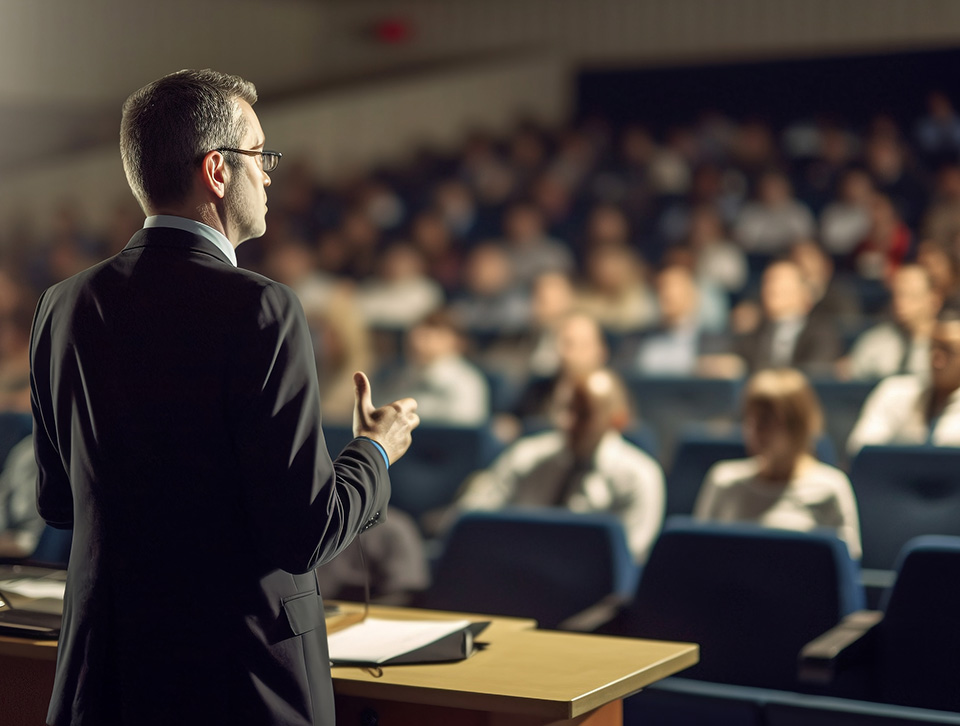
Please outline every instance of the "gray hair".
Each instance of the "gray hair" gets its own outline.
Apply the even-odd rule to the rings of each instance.
[[[255,85],[241,78],[207,69],[178,71],[156,80],[133,93],[124,103],[120,136],[121,155],[129,186],[146,213],[163,205],[180,203],[188,196],[192,183],[192,176],[198,162],[209,151],[223,147],[238,147],[247,128],[237,105],[238,98],[253,104],[258,99]],[[241,161],[227,154],[226,163],[236,166]]]

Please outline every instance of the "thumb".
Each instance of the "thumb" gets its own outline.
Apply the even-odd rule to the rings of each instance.
[[[365,413],[374,409],[372,402],[371,387],[366,374],[361,371],[357,371],[354,375],[355,391],[355,396],[357,407],[359,412]]]

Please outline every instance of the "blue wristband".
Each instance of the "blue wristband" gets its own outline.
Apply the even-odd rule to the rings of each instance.
[[[364,436],[360,436],[356,439],[365,440],[371,442],[378,450],[383,458],[386,466],[389,470],[390,462],[388,456],[383,446],[374,440],[368,437]]]

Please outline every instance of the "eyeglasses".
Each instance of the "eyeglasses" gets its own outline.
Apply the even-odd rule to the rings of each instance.
[[[282,152],[264,150],[260,151],[247,150],[235,148],[228,148],[227,147],[215,149],[220,152],[228,151],[238,153],[250,156],[260,157],[262,170],[266,173],[271,173],[276,169],[282,156]]]

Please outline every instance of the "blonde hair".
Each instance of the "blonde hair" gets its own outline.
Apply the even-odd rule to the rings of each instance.
[[[811,451],[817,436],[822,432],[823,416],[819,400],[805,375],[796,369],[783,368],[762,370],[752,375],[745,385],[743,397],[743,415],[752,409],[759,409],[770,413],[775,420],[780,423],[795,446],[795,452]]]

